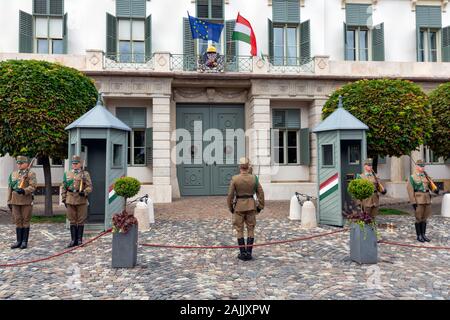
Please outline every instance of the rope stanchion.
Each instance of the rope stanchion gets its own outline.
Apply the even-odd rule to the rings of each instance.
[[[91,239],[90,239],[81,245],[72,248],[56,254],[52,255],[48,257],[31,260],[27,261],[8,264],[0,264],[0,268],[13,267],[15,267],[28,264],[36,263],[52,259],[66,254],[86,246],[89,244],[111,232],[112,230],[113,229],[108,229],[95,237]]]
[[[450,250],[450,247],[440,246],[427,246],[419,245],[407,244],[395,242],[381,240],[377,243],[384,244],[399,246],[404,247],[419,248],[424,249],[443,250]]]
[[[145,247],[163,248],[182,249],[234,249],[239,248],[245,246],[235,245],[209,246],[198,246],[176,245],[152,244],[140,244]],[[274,245],[282,244],[301,241],[308,240],[344,232],[349,230],[348,227],[340,230],[319,234],[310,236],[302,237],[292,239],[275,241],[257,244],[257,243],[251,246],[255,247]]]

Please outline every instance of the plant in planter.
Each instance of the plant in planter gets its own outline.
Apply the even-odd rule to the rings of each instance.
[[[361,264],[372,264],[377,263],[377,231],[375,219],[361,209],[346,217],[351,224],[350,235],[350,259]],[[361,179],[355,179],[350,182],[347,190],[353,197],[361,202],[365,199],[369,198],[374,192],[374,185],[369,181]]]
[[[112,220],[113,224],[112,264],[112,267],[116,268],[125,267],[135,267],[137,260],[137,247],[138,237],[137,220],[132,213],[126,212],[127,199],[136,195],[140,189],[140,183],[137,179],[130,177],[124,177],[117,179],[114,185],[114,190],[118,196],[122,196],[125,200],[124,204],[124,208],[122,212],[114,215]]]

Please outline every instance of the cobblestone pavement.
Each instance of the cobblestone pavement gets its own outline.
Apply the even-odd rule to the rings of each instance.
[[[347,232],[311,240],[272,246],[254,248],[254,260],[245,262],[236,259],[238,249],[190,250],[138,247],[138,267],[131,269],[111,269],[111,234],[107,235],[86,247],[52,260],[13,268],[0,268],[0,299],[348,299],[450,299],[450,251],[401,247],[379,244],[379,262],[375,265],[359,265],[349,260],[349,234]],[[158,206],[156,215],[157,221],[148,232],[140,233],[139,243],[149,243],[207,245],[235,245],[231,224],[231,215],[218,206],[216,210],[207,206],[203,208],[203,214],[191,213],[181,218],[179,214],[164,214],[164,206]],[[25,250],[10,250],[9,246],[14,239],[12,225],[0,225],[0,264],[17,262],[46,256],[63,250],[69,239],[69,234],[62,224],[32,224],[29,248]],[[300,223],[288,220],[286,210],[274,210],[282,204],[272,201],[273,210],[259,215],[256,231],[256,243],[299,237],[338,229],[326,226],[310,230],[300,229]],[[414,236],[414,218],[409,216],[384,216],[379,218],[379,224],[394,223],[393,230],[380,229],[383,239],[418,245]],[[429,224],[427,235],[433,240],[427,246],[435,245],[450,246],[450,220],[435,215]],[[173,206],[183,206],[182,201]]]

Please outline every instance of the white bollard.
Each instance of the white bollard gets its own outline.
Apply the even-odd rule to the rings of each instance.
[[[154,222],[155,224],[154,211],[154,206],[152,200],[149,198],[148,197],[147,203],[148,211],[148,215],[149,223],[153,224]]]
[[[301,220],[301,211],[302,209],[300,205],[296,196],[295,194],[294,196],[292,196],[290,203],[290,210],[289,219],[292,220]]]
[[[444,217],[450,217],[450,193],[445,193],[447,194],[444,194],[442,201],[441,215]]]
[[[301,224],[302,228],[308,229],[317,227],[316,213],[316,209],[312,201],[305,201],[303,204],[302,209]]]
[[[136,205],[134,212],[134,215],[138,221],[138,230],[141,231],[146,231],[150,229],[149,221],[148,208],[147,204],[143,201],[139,201]]]

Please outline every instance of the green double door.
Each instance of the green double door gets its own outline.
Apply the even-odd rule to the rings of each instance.
[[[238,158],[245,156],[245,139],[239,143],[237,139],[227,144],[226,137],[226,129],[244,129],[244,108],[240,105],[177,105],[177,129],[186,129],[191,139],[180,145],[182,138],[177,141],[177,174],[181,196],[194,195],[226,195],[231,177],[238,173]],[[185,148],[189,144],[191,148]],[[216,154],[219,150],[223,151]],[[221,162],[218,157],[222,158]]]

